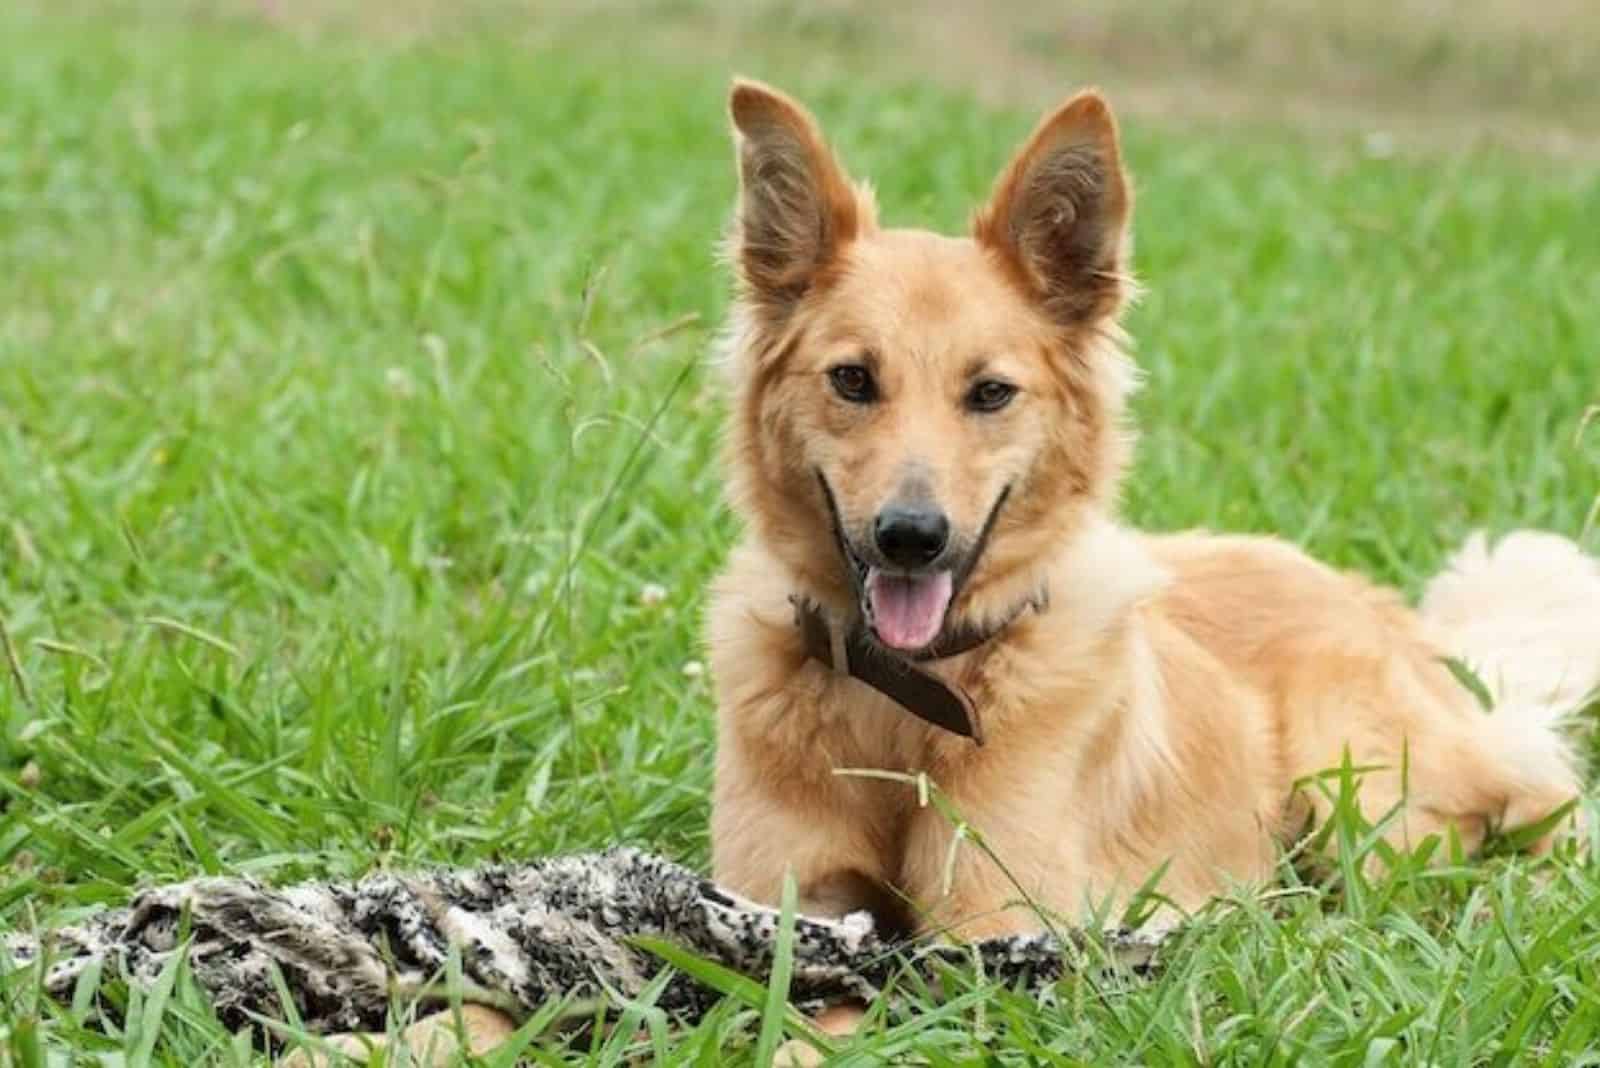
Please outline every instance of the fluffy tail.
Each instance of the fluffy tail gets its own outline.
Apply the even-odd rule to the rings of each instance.
[[[1492,544],[1482,532],[1473,534],[1426,590],[1420,606],[1422,616],[1445,643],[1445,647],[1474,670],[1495,700],[1497,718],[1521,725],[1555,726],[1564,718],[1583,709],[1600,692],[1600,563],[1567,538],[1537,531],[1517,531]]]

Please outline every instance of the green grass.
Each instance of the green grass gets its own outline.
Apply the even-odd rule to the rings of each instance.
[[[635,62],[466,34],[413,43],[274,31],[252,22],[31,17],[0,15],[0,602],[21,678],[0,678],[0,924],[62,921],[152,882],[225,871],[278,881],[635,843],[704,867],[713,711],[697,645],[703,589],[737,530],[718,496],[719,377],[706,359],[728,287],[713,252],[734,188],[722,113],[725,64]],[[1591,231],[1600,178],[1593,168],[1478,153],[1407,161],[1371,157],[1356,143],[1133,126],[1126,133],[1140,193],[1138,267],[1150,291],[1131,322],[1150,382],[1137,407],[1145,432],[1126,507],[1139,524],[1278,531],[1329,559],[1414,590],[1470,528],[1534,524],[1589,538],[1600,484],[1600,425],[1579,435],[1583,412],[1600,398],[1600,247]],[[919,1049],[934,1063],[1564,1063],[1600,1042],[1600,871],[1501,858],[1368,882],[1352,871],[1218,907],[1172,951],[1162,979],[1068,982],[1049,1006],[957,976],[944,1001],[876,1018],[855,1048],[871,1064]],[[890,221],[958,227],[1032,117],[988,110],[963,94],[796,64],[792,84],[814,102],[853,168],[875,177]],[[0,1043],[18,1063],[57,1063],[73,1048],[169,1064],[248,1059],[177,973],[107,1038],[13,984],[0,994]],[[697,1029],[619,1034],[579,1064],[668,1049],[673,1060],[750,1061],[763,1041],[758,1012],[735,1000]],[[564,1060],[549,1040],[534,1047],[541,1064]]]

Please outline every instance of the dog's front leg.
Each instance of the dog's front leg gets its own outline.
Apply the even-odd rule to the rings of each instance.
[[[757,775],[754,765],[719,762],[712,816],[713,877],[720,884],[761,904],[778,906],[786,875],[795,880],[801,914],[833,918],[863,909],[871,911],[882,926],[899,927],[895,897],[888,884],[888,860],[881,833],[870,816],[854,812],[838,795],[841,788],[826,781],[801,789],[779,779]]]
[[[1080,902],[1087,891],[1081,864],[1073,863],[1077,850],[1071,827],[1059,818],[1031,810],[1043,788],[1031,792],[1025,784],[1003,791],[988,783],[984,790],[947,792],[950,812],[931,806],[917,810],[908,827],[902,882],[919,913],[919,928],[944,931],[960,939],[971,940],[1042,931],[1064,919],[1053,911],[1068,902]]]

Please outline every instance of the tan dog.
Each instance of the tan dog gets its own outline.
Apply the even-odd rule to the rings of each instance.
[[[966,238],[878,227],[871,195],[846,177],[810,116],[788,97],[756,83],[738,83],[731,98],[742,190],[731,251],[740,284],[728,354],[735,396],[728,455],[734,503],[749,527],[715,590],[709,614],[710,657],[719,699],[719,743],[712,824],[714,876],[746,895],[775,903],[786,871],[795,873],[805,910],[833,914],[864,907],[975,937],[1036,928],[1042,921],[1025,897],[1072,921],[1128,897],[1165,866],[1158,890],[1180,909],[1192,909],[1231,885],[1270,879],[1281,847],[1329,808],[1328,793],[1296,785],[1348,759],[1364,772],[1359,804],[1374,822],[1397,809],[1387,836],[1398,847],[1453,830],[1472,851],[1496,828],[1529,825],[1576,798],[1579,779],[1552,722],[1600,681],[1600,568],[1564,538],[1527,532],[1462,555],[1419,617],[1393,593],[1324,567],[1285,543],[1257,537],[1143,536],[1119,524],[1113,504],[1131,444],[1123,407],[1136,375],[1122,349],[1118,317],[1128,295],[1129,194],[1111,111],[1096,93],[1079,94],[1046,118],[1001,174]],[[902,673],[940,679],[950,717],[970,698],[984,744],[925,722],[860,675]],[[838,774],[843,768],[925,773],[989,847],[957,846],[953,823],[903,782]],[[1443,662],[1447,652],[1476,662],[1500,703],[1491,717]]]
[[[847,179],[804,110],[771,88],[740,82],[731,96],[742,187],[732,250],[740,281],[728,356],[736,394],[729,452],[733,497],[749,528],[713,594],[708,637],[719,698],[719,742],[712,824],[715,877],[750,897],[776,904],[786,871],[795,873],[806,911],[829,915],[869,907],[890,922],[982,935],[1032,929],[1042,921],[1030,901],[1071,919],[1126,897],[1167,865],[1159,891],[1188,910],[1230,885],[1270,878],[1282,843],[1329,807],[1326,795],[1296,784],[1345,760],[1367,769],[1360,804],[1374,820],[1399,807],[1388,837],[1401,847],[1452,827],[1470,849],[1497,827],[1531,824],[1576,797],[1579,783],[1552,721],[1600,683],[1600,568],[1564,538],[1528,533],[1466,548],[1415,615],[1393,594],[1321,566],[1287,545],[1264,538],[1138,535],[1117,523],[1113,499],[1132,442],[1122,412],[1135,375],[1120,346],[1130,200],[1110,111],[1097,94],[1080,94],[1046,119],[1002,174],[969,239],[878,228],[870,195]],[[895,680],[920,672],[942,682],[947,705],[981,724],[983,744],[925,721],[822,658]],[[956,843],[953,824],[902,781],[837,775],[844,768],[927,774],[994,854]],[[1488,717],[1441,661],[1447,650],[1477,665],[1502,706]],[[478,1052],[503,1040],[512,1024],[494,1009],[474,1009],[464,1042]],[[442,1013],[403,1036],[415,1053],[431,1042],[441,1064],[458,1054]],[[855,1022],[844,1010],[817,1022],[836,1035]],[[922,652],[965,649],[918,665]]]

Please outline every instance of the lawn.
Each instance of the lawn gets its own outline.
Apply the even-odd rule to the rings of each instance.
[[[617,57],[597,35],[453,31],[411,36],[271,25],[255,17],[48,13],[0,12],[0,604],[10,663],[0,669],[0,927],[64,921],[149,883],[227,872],[278,882],[635,843],[704,868],[713,715],[697,637],[704,588],[737,531],[719,495],[720,378],[709,358],[729,287],[715,250],[735,185],[722,108],[729,63]],[[1137,266],[1148,291],[1131,320],[1148,383],[1136,408],[1145,429],[1125,508],[1139,525],[1277,531],[1332,561],[1415,591],[1470,529],[1541,525],[1600,545],[1600,425],[1582,427],[1600,392],[1600,169],[1590,160],[1481,148],[1411,150],[1390,137],[1152,118],[1124,123],[1139,194]],[[932,1063],[1600,1063],[1600,928],[1600,866],[1500,857],[1469,866],[1406,866],[1376,882],[1352,870],[1220,904],[1178,939],[1161,978],[1069,981],[1050,1005],[975,980],[960,998],[874,1019],[853,1050],[868,1064],[921,1050]],[[745,72],[785,78],[815,106],[851,167],[875,178],[889,222],[957,228],[1033,115],[903,74],[799,62]],[[62,1063],[72,1049],[131,1064],[247,1061],[190,990],[107,1037],[13,981],[0,991],[0,1063]],[[752,1016],[733,1005],[670,1037],[676,1058],[710,1064],[752,1058]],[[589,1054],[542,1043],[539,1063],[618,1063],[634,1036],[621,1033]]]

